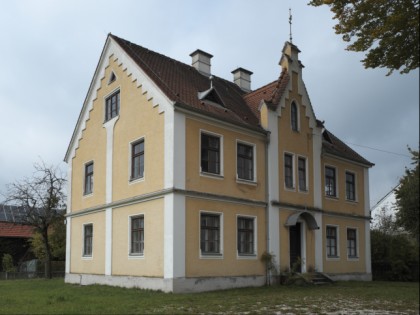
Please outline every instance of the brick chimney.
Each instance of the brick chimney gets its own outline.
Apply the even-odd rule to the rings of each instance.
[[[198,49],[189,55],[192,57],[192,66],[204,75],[209,76],[211,75],[211,65],[210,61],[213,56],[212,55],[201,50]]]
[[[241,89],[247,92],[251,91],[251,78],[252,72],[243,68],[240,67],[231,72],[233,74],[234,78],[234,83],[238,85]]]

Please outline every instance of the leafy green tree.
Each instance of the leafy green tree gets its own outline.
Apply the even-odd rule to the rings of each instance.
[[[397,220],[396,223],[409,233],[419,242],[419,187],[419,151],[414,151],[409,148],[412,157],[414,168],[410,169],[406,168],[405,172],[405,176],[400,179],[400,184],[396,191],[396,199],[397,211],[396,216]]]
[[[311,0],[308,5],[317,6],[327,5],[334,14],[334,18],[339,22],[334,27],[336,34],[342,35],[344,41],[349,43],[346,49],[350,51],[361,52],[367,51],[366,57],[362,61],[366,68],[374,68],[381,67],[389,69],[388,76],[395,70],[400,70],[400,73],[407,73],[419,67],[419,0]]]
[[[14,272],[16,271],[16,267],[14,265],[13,261],[13,257],[9,254],[4,254],[2,260],[2,265],[3,271],[8,272]]]

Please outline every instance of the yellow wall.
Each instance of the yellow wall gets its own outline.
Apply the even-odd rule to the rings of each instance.
[[[354,214],[365,216],[364,201],[364,168],[354,164],[337,159],[331,158],[327,156],[323,156],[321,160],[321,170],[323,202],[323,208],[330,211]],[[327,197],[325,194],[325,166],[332,166],[336,168],[337,192],[337,198],[331,197]],[[346,183],[345,172],[350,171],[356,175],[356,201],[352,201],[346,200]]]
[[[163,239],[164,231],[163,210],[164,204],[163,199],[159,199],[121,208],[114,209],[113,214],[113,228],[112,233],[113,237],[112,256],[112,275],[118,275],[147,276],[154,277],[163,277]],[[129,256],[130,244],[129,245],[130,222],[130,216],[134,215],[144,215],[144,231],[145,235],[144,244],[144,254],[142,258],[135,257],[135,258]]]
[[[186,122],[186,189],[191,190],[224,195],[228,195],[234,197],[258,200],[265,200],[265,141],[264,136],[258,137],[245,134],[193,119],[187,117]],[[224,174],[223,178],[214,176],[204,176],[200,175],[200,160],[201,156],[200,147],[200,130],[215,133],[223,136],[223,152]],[[238,140],[251,143],[256,145],[257,179],[256,184],[241,183],[236,180],[236,141]]]
[[[71,268],[70,272],[73,273],[100,274],[104,274],[105,270],[105,212],[104,211],[78,217],[71,218],[71,242],[72,246],[71,251],[70,268]],[[93,224],[92,257],[83,257],[83,232],[84,224]]]
[[[353,273],[366,272],[365,258],[365,221],[361,220],[353,220],[349,218],[344,218],[329,216],[324,216],[323,221],[323,231],[324,239],[323,254],[324,260],[323,264],[324,272],[329,273]],[[326,225],[340,226],[338,227],[339,258],[326,258]],[[357,228],[357,233],[358,259],[347,259],[347,228]]]
[[[227,276],[264,275],[265,271],[264,264],[260,261],[261,255],[266,249],[265,211],[265,207],[258,207],[213,201],[188,198],[186,200],[186,277]],[[223,259],[200,258],[200,210],[211,212],[218,212],[223,214]],[[242,215],[255,216],[257,221],[257,257],[249,259],[242,259],[237,257],[237,215]]]
[[[309,117],[306,116],[306,107],[308,104],[302,104],[302,96],[298,94],[297,87],[297,74],[294,73],[292,77],[292,85],[293,89],[289,91],[289,98],[285,98],[285,107],[281,108],[281,115],[278,119],[279,131],[278,129],[279,147],[278,155],[279,159],[279,188],[280,198],[282,202],[309,206],[313,206],[314,202],[313,197],[313,143],[312,136],[313,132],[309,125]],[[284,153],[289,153],[294,154],[294,189],[285,188],[284,165]],[[298,157],[300,156],[307,159],[307,182],[308,192],[299,191],[298,186]],[[299,131],[293,131],[291,125],[291,104],[294,100],[298,109]]]
[[[137,86],[137,82],[132,82],[132,78],[111,58],[110,65],[106,68],[105,75],[101,82],[101,86],[97,91],[97,97],[93,103],[93,107],[89,114],[89,118],[83,131],[76,154],[72,161],[72,211],[76,212],[93,206],[105,204],[105,189],[107,134],[104,127],[105,107],[105,99],[116,90],[120,89],[120,109],[119,116],[114,128],[113,151],[113,201],[122,199],[158,190],[163,188],[164,174],[164,114],[159,114],[159,107],[153,107],[152,102],[147,100],[147,94],[143,94],[142,88]],[[145,166],[144,179],[130,183],[130,143],[144,137],[145,143]],[[93,194],[83,197],[84,177],[84,164],[94,160],[94,183]],[[108,85],[110,76],[113,71],[118,79]]]

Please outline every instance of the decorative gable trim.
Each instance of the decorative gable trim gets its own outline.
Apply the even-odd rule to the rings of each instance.
[[[173,110],[173,103],[165,94],[150,78],[139,66],[109,34],[102,52],[81,111],[68,148],[64,160],[67,164],[74,156],[83,132],[86,127],[86,123],[89,119],[89,114],[93,107],[93,103],[97,96],[97,92],[101,85],[101,81],[105,78],[105,70],[109,65],[111,59],[118,62],[118,64],[126,73],[129,78],[131,76],[132,82],[136,82],[137,86],[142,88],[144,94],[148,94],[147,100],[152,102],[153,107],[159,106],[159,114],[169,110]]]

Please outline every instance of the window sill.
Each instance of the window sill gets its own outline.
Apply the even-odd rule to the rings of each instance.
[[[93,192],[89,193],[84,193],[83,196],[84,200],[86,198],[92,197],[93,196]]]
[[[237,254],[237,259],[242,260],[256,260],[257,258],[257,254]]]
[[[345,201],[348,203],[353,204],[357,204],[358,202],[358,200],[346,199]]]
[[[284,190],[291,192],[296,192],[296,187],[286,187],[285,185]]]
[[[200,253],[200,259],[222,259],[224,258],[222,253]]]
[[[357,256],[351,256],[353,257],[348,256],[347,259],[349,261],[359,261],[359,257]]]
[[[210,178],[222,180],[224,179],[224,176],[219,174],[204,172],[200,172],[200,176]]]
[[[257,186],[257,182],[253,180],[250,180],[237,178],[236,181],[238,184],[242,184],[254,186]]]
[[[128,259],[133,260],[139,260],[144,259],[144,254],[129,254],[128,257]]]
[[[92,260],[93,258],[93,256],[92,255],[88,256],[89,255],[83,255],[82,258],[82,260]]]
[[[134,184],[141,182],[142,182],[146,179],[144,179],[144,174],[143,177],[134,178],[130,178],[129,181],[129,185]]]
[[[327,261],[339,261],[340,259],[340,257],[338,256],[327,256]]]
[[[339,199],[339,197],[337,196],[333,196],[325,195],[325,199],[326,198],[330,200],[338,201]]]
[[[108,127],[106,126],[111,125],[115,124],[115,122],[119,119],[119,115],[116,116],[108,120],[105,120],[103,124],[104,127]]]
[[[300,189],[297,191],[300,193],[308,194],[309,193],[309,189],[302,189],[304,190]]]

